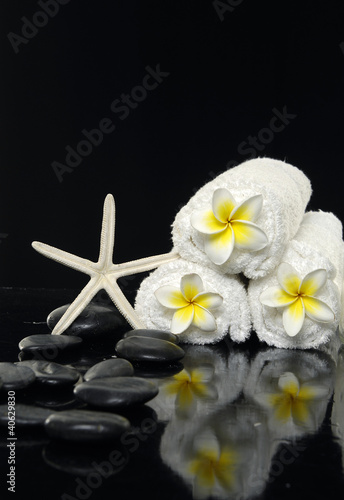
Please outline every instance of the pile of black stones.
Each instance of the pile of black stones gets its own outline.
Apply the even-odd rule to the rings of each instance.
[[[184,355],[183,349],[178,345],[177,337],[169,332],[149,329],[130,330],[126,322],[113,307],[91,302],[63,335],[53,335],[46,333],[27,336],[19,342],[19,362],[0,362],[0,393],[11,391],[22,397],[16,398],[15,421],[17,427],[44,429],[48,438],[58,441],[76,443],[95,443],[118,439],[125,432],[129,432],[134,426],[128,416],[158,395],[158,386],[153,379],[172,375],[184,368],[180,361]],[[51,312],[46,320],[51,331],[67,308],[68,304]],[[0,425],[8,425],[8,404],[0,404]]]

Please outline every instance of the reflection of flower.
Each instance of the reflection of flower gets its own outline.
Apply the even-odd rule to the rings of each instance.
[[[190,409],[194,408],[195,403],[200,399],[211,399],[217,396],[217,391],[212,382],[214,371],[212,366],[203,365],[197,368],[191,369],[190,370],[184,369],[180,372],[164,382],[162,387],[160,390],[168,396],[176,396],[175,402],[175,406],[178,413],[189,413]]]
[[[238,455],[235,450],[227,446],[221,447],[219,442],[213,433],[209,432],[205,432],[196,438],[193,444],[194,448],[194,454],[186,466],[187,473],[193,481],[193,489],[194,497],[198,499],[207,498],[215,494],[224,493],[228,494],[233,487],[235,480],[236,465],[238,464]]]
[[[251,251],[256,251],[260,250],[266,246],[268,242],[266,234],[254,222],[258,217],[262,209],[263,198],[260,194],[249,198],[241,203],[237,204],[231,193],[226,188],[221,188],[214,191],[212,201],[212,208],[193,213],[191,217],[191,223],[194,228],[204,235],[204,248],[206,253],[212,262],[219,265],[224,264],[229,258],[232,253],[234,247],[242,250]]]
[[[165,307],[176,310],[172,319],[171,332],[175,334],[179,334],[183,332],[192,324],[204,331],[211,332],[216,330],[216,322],[214,317],[208,309],[213,309],[219,307],[222,303],[223,299],[219,294],[210,292],[203,292],[203,281],[197,273],[184,275],[181,279],[180,288],[170,285],[164,285],[154,292],[158,301]]]
[[[283,323],[286,333],[290,336],[295,336],[300,332],[306,315],[312,320],[323,322],[332,322],[334,319],[334,313],[328,305],[314,296],[325,284],[327,280],[327,272],[323,269],[318,269],[309,273],[301,280],[294,268],[289,264],[283,263],[278,267],[277,274],[279,286],[268,287],[260,296],[260,300],[262,304],[272,307],[283,307]]]
[[[272,409],[276,420],[280,423],[284,424],[291,421],[303,425],[310,425],[311,415],[308,407],[316,400],[322,399],[328,396],[329,392],[329,388],[323,385],[318,385],[307,382],[301,384],[296,376],[290,372],[285,372],[278,378],[278,386],[279,392],[275,393],[262,393],[254,395],[254,399],[268,409]]]

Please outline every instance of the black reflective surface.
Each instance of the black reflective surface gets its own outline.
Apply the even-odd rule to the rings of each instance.
[[[186,353],[182,361],[174,365],[161,367],[135,366],[135,375],[155,380],[159,386],[159,395],[141,407],[121,412],[131,421],[131,429],[118,440],[97,446],[59,442],[50,439],[42,428],[30,429],[16,427],[16,498],[73,499],[137,499],[146,497],[150,499],[225,499],[344,498],[344,354],[334,349],[324,351],[296,351],[267,348],[253,339],[239,346],[226,340],[214,346],[182,346]],[[76,295],[74,290],[47,290],[1,289],[0,294],[1,301],[0,334],[1,361],[17,361],[26,357],[19,354],[18,343],[24,336],[49,332],[44,319],[51,310],[66,303]],[[110,337],[84,343],[80,349],[50,354],[55,362],[76,366],[82,374],[93,364],[115,354],[115,345],[129,327],[124,327]],[[16,392],[16,403],[26,403],[56,410],[86,407],[74,398],[72,389],[48,389],[33,386]],[[9,467],[8,429],[4,425],[0,430],[0,472],[1,498],[11,497],[6,484]],[[7,391],[1,391],[1,403],[7,403]]]

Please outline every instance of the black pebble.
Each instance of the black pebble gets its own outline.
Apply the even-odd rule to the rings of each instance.
[[[87,381],[98,378],[114,377],[119,376],[132,376],[134,373],[134,369],[131,363],[125,359],[117,358],[111,358],[98,363],[93,366],[86,372],[84,376],[84,380]]]
[[[80,374],[75,369],[53,362],[38,360],[28,360],[16,363],[17,367],[27,367],[31,369],[36,376],[36,382],[51,386],[66,386],[73,385],[80,379]]]
[[[56,439],[60,439],[77,442],[96,442],[100,440],[116,439],[130,428],[130,422],[124,417],[110,413],[106,413],[86,410],[68,410],[51,414],[46,420],[44,425],[46,431],[49,436]]]
[[[15,426],[43,426],[45,421],[52,412],[52,410],[24,404],[15,404]],[[3,403],[0,407],[0,425],[7,425],[9,420],[8,419],[8,405]]]
[[[113,333],[116,330],[127,325],[126,321],[114,307],[91,303],[85,308],[69,327],[64,331],[64,335],[78,336],[84,339],[91,339],[95,337]],[[69,303],[56,309],[49,314],[47,318],[47,325],[52,330],[69,306]]]
[[[77,385],[74,389],[74,394],[81,400],[92,406],[107,408],[127,408],[131,406],[144,403],[154,398],[158,393],[158,388],[156,384],[150,381],[136,377],[108,377],[110,378],[94,379]]]
[[[116,351],[118,355],[132,362],[144,362],[169,363],[177,361],[183,358],[185,353],[180,347],[171,342],[154,338],[133,336],[120,340],[116,345]]]
[[[131,330],[125,333],[123,337],[124,338],[128,338],[134,336],[154,338],[167,341],[174,343],[178,343],[178,339],[176,335],[175,335],[170,332],[160,330],[144,329],[134,329],[136,330]]]
[[[19,343],[19,349],[24,352],[39,352],[43,354],[46,359],[51,359],[57,356],[61,350],[78,346],[82,343],[82,338],[75,336],[58,335],[44,334],[36,334],[23,338]]]
[[[8,390],[16,390],[21,389],[28,386],[34,382],[36,378],[34,371],[30,368],[26,366],[19,366],[15,364],[8,362],[0,362],[0,377],[3,384],[1,389]]]

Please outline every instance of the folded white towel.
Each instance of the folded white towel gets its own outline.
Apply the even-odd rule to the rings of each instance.
[[[158,289],[164,286],[173,286],[180,289],[181,279],[184,275],[196,274],[202,279],[204,292],[219,294],[223,300],[220,306],[210,310],[216,322],[215,331],[203,331],[193,323],[182,333],[178,337],[181,343],[204,344],[215,343],[224,338],[228,332],[233,341],[242,342],[248,338],[251,330],[251,319],[246,290],[242,282],[235,276],[224,275],[206,267],[183,259],[179,259],[167,264],[163,264],[142,281],[135,300],[135,310],[148,329],[171,330],[172,318],[177,310],[166,307],[159,302],[155,294]]]
[[[173,242],[176,250],[184,259],[204,265],[223,273],[236,274],[242,272],[249,278],[255,279],[266,275],[276,267],[280,260],[287,242],[294,237],[298,229],[311,194],[311,186],[307,177],[298,169],[284,162],[267,158],[250,160],[223,173],[202,187],[177,214],[172,226],[172,232]],[[211,209],[214,191],[223,188],[229,191],[237,204],[257,195],[262,195],[263,205],[259,216],[253,222],[267,235],[268,243],[264,248],[256,251],[241,250],[235,247],[227,261],[219,265],[214,263],[205,252],[204,243],[206,236],[191,225],[191,216],[202,209]]]
[[[294,239],[289,242],[281,259],[282,263],[290,264],[302,279],[309,273],[319,269],[324,269],[327,273],[327,281],[314,296],[322,301],[330,307],[334,314],[334,320],[327,322],[319,322],[309,318],[306,311],[306,316],[301,330],[294,336],[287,335],[282,318],[282,313],[285,309],[262,304],[260,300],[261,294],[271,287],[280,286],[278,279],[279,267],[271,274],[258,280],[249,282],[248,293],[253,321],[253,327],[260,340],[277,347],[288,348],[316,348],[325,343],[335,334],[339,323],[341,310],[341,297],[343,278],[343,257],[342,224],[333,214],[319,211],[306,213],[299,230]]]

